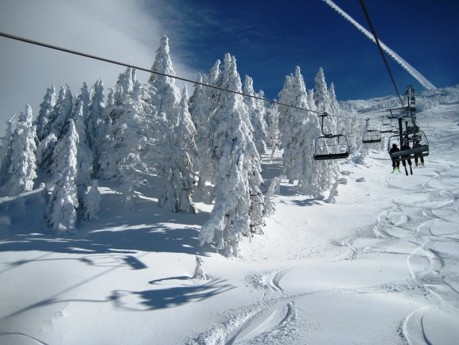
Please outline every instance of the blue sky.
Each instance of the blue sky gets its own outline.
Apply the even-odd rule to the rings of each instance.
[[[319,67],[323,67],[328,82],[334,82],[339,100],[360,99],[395,94],[376,47],[370,40],[321,0],[249,0],[141,0],[133,1],[111,0],[86,0],[72,1],[50,0],[0,0],[0,31],[18,35],[150,68],[161,36],[169,35],[173,62],[178,75],[194,79],[198,72],[206,73],[217,59],[222,59],[226,52],[236,56],[240,74],[253,76],[255,90],[264,90],[268,98],[275,98],[282,88],[285,76],[293,72],[296,65],[300,66],[308,88],[313,88],[315,75]],[[365,2],[381,40],[415,68],[437,87],[453,86],[459,83],[459,44],[459,1],[453,0],[366,0]],[[0,133],[4,132],[4,121],[14,112],[22,111],[27,103],[31,104],[35,114],[47,88],[53,83],[57,88],[68,83],[73,92],[78,92],[84,80],[92,85],[98,78],[102,78],[107,89],[113,85],[122,68],[59,53],[0,38]],[[389,58],[389,62],[401,91],[410,83],[418,90],[423,89],[412,76]],[[337,5],[368,29],[358,0],[334,0]],[[147,80],[147,74],[138,73],[139,80]]]
[[[319,67],[323,67],[328,81],[334,81],[339,99],[367,98],[395,93],[376,46],[353,26],[321,0],[313,1],[296,0],[284,1],[238,1],[178,0],[170,2],[166,16],[160,21],[170,32],[172,46],[178,49],[186,64],[200,70],[205,69],[226,51],[236,56],[241,75],[248,74],[254,78],[255,87],[263,89],[269,97],[276,97],[282,85],[285,75],[292,72],[295,66],[300,65],[308,87],[312,88],[315,74]],[[437,87],[459,84],[459,49],[456,44],[459,40],[459,1],[387,0],[383,1],[367,0],[366,5],[381,40],[420,72]],[[366,28],[368,27],[358,0],[335,0],[338,5]],[[389,58],[390,64],[400,88],[404,89],[407,84],[413,84],[418,90],[423,89],[412,76]],[[179,26],[182,30],[173,30]]]

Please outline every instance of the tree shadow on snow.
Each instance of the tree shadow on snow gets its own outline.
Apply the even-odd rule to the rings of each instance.
[[[306,206],[321,205],[320,200],[321,199],[313,198],[307,198],[303,200],[294,200],[291,202],[299,206]]]
[[[30,251],[34,250],[60,253],[83,254],[95,254],[106,253],[127,254],[125,262],[134,269],[140,269],[142,264],[129,259],[129,255],[138,251],[155,252],[183,253],[197,255],[205,255],[216,250],[208,245],[201,245],[199,238],[199,233],[201,226],[209,217],[209,213],[186,214],[169,212],[158,207],[155,201],[140,198],[135,201],[133,209],[128,210],[121,207],[120,194],[104,194],[99,219],[93,222],[79,222],[73,234],[64,233],[54,234],[46,225],[44,214],[46,206],[39,192],[35,194],[0,202],[0,216],[4,215],[0,224],[0,251]]]
[[[201,285],[184,286],[161,289],[157,289],[141,291],[135,291],[115,290],[109,298],[111,299],[117,308],[133,311],[146,311],[177,307],[192,302],[199,302],[230,290],[235,287],[229,284],[225,284],[223,280],[213,280],[205,284]]]

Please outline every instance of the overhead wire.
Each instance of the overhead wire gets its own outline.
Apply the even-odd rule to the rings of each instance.
[[[211,88],[222,91],[240,95],[244,97],[248,97],[278,105],[296,109],[306,111],[317,114],[323,115],[325,113],[285,103],[254,95],[252,95],[235,90],[233,90],[193,80],[178,76],[155,71],[151,69],[139,66],[132,65],[132,64],[119,61],[86,53],[50,44],[7,33],[0,32],[0,37],[8,38],[14,40],[50,49],[75,55],[108,63],[147,72],[158,75],[171,78],[182,81],[191,83],[193,84]],[[334,117],[349,117],[344,115],[327,114],[326,115]]]
[[[365,16],[371,31],[374,37],[377,46],[384,63],[385,66],[393,85],[395,89],[395,90],[403,109],[405,107],[401,96],[399,91],[394,77],[387,60],[382,47],[379,39],[373,24],[369,15],[369,13],[364,3],[364,0],[359,0],[360,4]]]

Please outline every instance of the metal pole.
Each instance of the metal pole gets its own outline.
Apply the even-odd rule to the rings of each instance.
[[[399,135],[400,145],[400,149],[401,151],[403,140],[403,127],[402,129],[403,124],[402,117],[400,117],[398,118],[399,130]]]

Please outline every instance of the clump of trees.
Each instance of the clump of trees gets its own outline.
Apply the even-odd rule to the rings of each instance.
[[[77,220],[89,221],[96,219],[100,208],[101,197],[98,186],[100,180],[118,180],[124,207],[133,207],[145,175],[155,175],[160,183],[158,205],[172,212],[195,213],[195,201],[213,202],[214,206],[209,218],[201,228],[200,238],[203,243],[210,243],[228,255],[237,255],[239,242],[244,237],[262,233],[265,218],[275,210],[270,200],[274,192],[273,185],[265,189],[262,175],[261,156],[267,153],[269,147],[282,149],[283,168],[289,182],[297,183],[299,191],[319,198],[331,186],[338,176],[337,163],[315,162],[312,158],[315,138],[321,133],[316,112],[339,114],[346,112],[338,105],[333,85],[327,86],[322,68],[316,75],[314,89],[307,90],[300,68],[296,68],[293,74],[286,76],[284,86],[279,95],[279,102],[310,110],[306,111],[265,102],[263,91],[255,91],[252,77],[246,76],[243,84],[237,69],[236,58],[228,54],[216,62],[206,75],[200,75],[190,98],[186,88],[181,89],[176,85],[175,72],[170,56],[168,37],[162,37],[148,82],[138,81],[135,69],[129,68],[120,74],[114,87],[106,90],[101,79],[90,87],[85,83],[78,94],[73,95],[68,86],[62,87],[57,92],[54,86],[48,88],[34,121],[30,105],[19,116],[15,114],[8,120],[6,136],[0,140],[0,194],[13,196],[33,190],[38,181],[45,181],[50,191],[47,201],[46,218],[51,229],[57,233],[75,231]],[[346,124],[339,124],[335,121],[328,124],[330,130],[346,130]],[[221,89],[228,89],[237,92],[232,94]],[[241,96],[241,92],[258,98]],[[219,88],[211,88],[201,84],[213,85]]]

